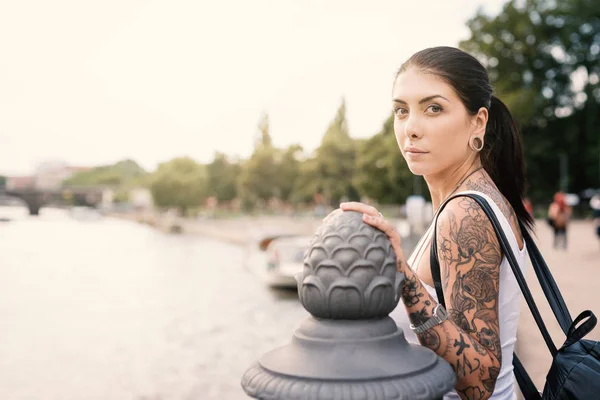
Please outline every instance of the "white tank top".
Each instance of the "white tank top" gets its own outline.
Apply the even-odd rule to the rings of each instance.
[[[491,400],[516,400],[515,387],[515,381],[512,362],[520,311],[521,297],[521,291],[505,255],[500,266],[499,295],[499,323],[502,358],[502,364]],[[521,270],[525,274],[527,262],[527,250],[524,242],[523,249],[519,249],[518,243],[511,226],[507,219],[493,200],[483,193],[475,191],[465,191],[459,193],[475,193],[484,197],[489,203],[502,227]],[[406,338],[409,342],[418,343],[417,337],[409,327],[410,323],[404,305],[401,300],[397,307],[390,315],[395,321],[399,328],[403,330]],[[433,232],[434,222],[420,240],[408,261],[409,265],[417,265],[431,238]],[[437,300],[437,295],[434,288],[423,282],[422,283],[433,299]],[[444,396],[444,400],[460,399],[456,392],[454,391]],[[429,251],[425,256],[429,257]]]

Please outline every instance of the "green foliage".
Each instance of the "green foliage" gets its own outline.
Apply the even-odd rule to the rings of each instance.
[[[360,144],[357,157],[355,183],[361,194],[385,204],[399,204],[404,203],[407,197],[413,193],[413,186],[414,178],[400,152],[393,129],[394,114],[391,114],[385,122],[380,132]]]
[[[562,154],[568,155],[570,181],[566,190],[578,192],[588,187],[599,186],[600,136],[598,132],[600,103],[600,2],[593,0],[566,0],[556,1],[536,0],[518,1],[512,0],[507,2],[499,16],[489,16],[480,12],[467,23],[471,31],[471,38],[459,44],[462,48],[477,56],[486,66],[498,95],[509,107],[522,127],[531,197],[538,200],[547,199],[559,186],[559,160]]]
[[[6,183],[6,177],[0,175],[0,188],[1,188],[5,187]]]
[[[116,163],[117,164],[96,167],[89,170],[78,172],[64,182],[64,185],[68,187],[93,186],[100,186],[104,185],[113,187],[117,187],[123,185],[130,185],[142,182],[147,174],[145,170],[138,165],[134,160],[124,160]]]
[[[271,147],[265,147],[261,146],[255,150],[252,156],[244,165],[239,182],[239,190],[242,197],[250,199],[258,199],[267,200],[272,197],[279,195],[278,190],[275,184],[277,180],[278,167],[275,158],[275,149]]]
[[[282,200],[287,201],[291,200],[296,181],[300,173],[300,167],[301,163],[300,158],[303,152],[301,145],[290,145],[285,151],[280,152],[280,156],[278,160],[279,169],[278,170],[277,185],[279,189],[280,197]]]
[[[255,147],[264,147],[269,148],[273,147],[272,140],[270,135],[269,126],[269,121],[268,114],[264,113],[262,116],[258,126],[259,132],[256,139],[255,143]]]
[[[242,198],[246,201],[250,203],[257,200],[267,200],[272,197],[280,195],[277,185],[278,166],[276,160],[277,149],[273,147],[268,128],[268,116],[264,115],[259,125],[259,133],[258,138],[255,143],[255,150],[251,157],[244,164],[238,182],[238,190]]]
[[[155,204],[159,207],[179,209],[184,216],[190,208],[201,206],[208,195],[207,176],[205,166],[199,164],[189,157],[179,157],[160,164],[152,176],[150,182],[150,188]]]
[[[356,142],[349,136],[346,115],[346,108],[345,101],[341,103],[335,117],[328,127],[323,137],[320,147],[316,150],[314,159],[309,161],[307,165],[301,169],[301,176],[298,188],[299,193],[295,198],[307,200],[309,193],[311,197],[316,193],[322,194],[326,201],[332,205],[337,205],[342,198],[353,200],[359,200],[359,194],[353,183],[356,166]]]
[[[216,197],[219,202],[233,200],[237,195],[237,180],[241,170],[239,163],[230,162],[225,154],[217,152],[214,157],[213,161],[206,166],[208,190],[209,194]]]
[[[273,146],[269,130],[268,117],[265,113],[260,122],[258,138],[255,143],[255,150],[251,157],[242,166],[238,182],[238,192],[246,205],[251,208],[252,204],[261,201],[267,201],[273,197],[277,197],[285,201],[290,200],[294,185],[299,172],[299,154],[303,151],[299,145],[293,145],[284,151]]]

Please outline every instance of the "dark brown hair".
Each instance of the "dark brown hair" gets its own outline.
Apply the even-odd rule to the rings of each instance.
[[[487,72],[481,63],[474,57],[460,49],[449,47],[434,47],[417,52],[406,61],[398,71],[397,76],[412,67],[439,77],[452,86],[470,114],[475,116],[481,107],[487,108],[489,114],[483,148],[480,153],[482,164],[500,191],[510,203],[518,218],[531,228],[533,224],[533,218],[526,210],[523,203],[526,183],[525,174],[525,167],[520,134],[516,123],[504,103],[493,95],[493,88],[489,81]]]

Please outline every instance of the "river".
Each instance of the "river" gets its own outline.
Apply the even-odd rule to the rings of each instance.
[[[240,247],[196,236],[168,235],[136,223],[110,218],[83,221],[71,218],[65,210],[42,209],[40,217],[29,217],[25,208],[0,207],[0,217],[9,217],[11,221],[0,224],[0,398],[12,400],[171,400],[213,399],[226,400],[247,399],[240,386],[241,374],[266,351],[289,341],[293,330],[308,314],[301,306],[294,292],[270,290],[243,266],[244,253]]]

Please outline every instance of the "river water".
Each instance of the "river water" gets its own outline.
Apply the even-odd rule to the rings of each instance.
[[[0,217],[9,217],[11,222],[0,222],[0,390],[2,399],[19,400],[88,400],[247,399],[239,384],[244,371],[265,352],[290,340],[292,332],[308,314],[301,306],[294,291],[271,291],[243,266],[244,252],[240,247],[195,236],[165,234],[139,224],[110,218],[84,221],[73,219],[63,210],[42,209],[40,217],[29,217],[25,208],[0,207]]]

